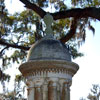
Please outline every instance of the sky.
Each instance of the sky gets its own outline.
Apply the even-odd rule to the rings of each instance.
[[[79,51],[85,54],[83,55],[85,56],[77,58],[72,62],[74,62],[78,64],[80,68],[76,74],[73,78],[71,89],[71,100],[78,100],[82,97],[86,98],[92,87],[92,84],[100,84],[100,77],[99,79],[100,73],[100,30],[99,32],[100,23],[98,20],[96,23],[92,23],[95,28],[95,33],[94,37],[91,31],[87,31],[87,33],[86,38],[87,36],[85,43],[80,47]],[[21,12],[24,8],[23,9],[23,4],[18,1],[20,0],[6,0],[6,6],[9,10],[10,13],[19,12]],[[15,70],[14,68],[13,70]]]
[[[90,88],[92,88],[92,84],[100,84],[100,77],[99,79],[100,73],[100,36],[99,29],[100,23],[98,22],[96,23],[94,23],[94,25],[96,29],[95,35],[94,37],[90,31],[88,31],[86,40],[85,44],[81,47],[80,46],[80,51],[84,53],[84,56],[76,59],[73,61],[76,62],[78,65],[79,63],[80,68],[79,70],[73,78],[73,83],[71,89],[71,97],[72,99],[70,100],[79,100],[80,97],[87,97],[88,93],[90,92]]]

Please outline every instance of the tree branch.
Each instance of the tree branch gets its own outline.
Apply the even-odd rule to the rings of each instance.
[[[17,48],[18,49],[29,50],[30,47],[20,46],[21,45],[12,44],[8,43],[3,40],[0,40],[0,45],[3,45],[4,47],[4,45],[8,47]]]
[[[99,20],[100,22],[100,8],[92,7],[88,7],[86,8],[77,8],[69,9],[65,11],[55,12],[57,13],[51,13],[52,17],[53,15],[54,20],[62,19],[71,17],[78,18],[84,18],[91,17]],[[26,7],[33,10],[34,11],[42,18],[45,16],[46,12],[35,4],[30,2],[27,0],[19,0],[26,5],[24,6]]]
[[[35,4],[30,2],[27,0],[20,0],[24,5],[25,3],[25,7],[26,7],[33,10],[34,11],[42,18],[45,16],[46,12]]]
[[[1,80],[3,72],[2,71],[0,67],[0,80]]]
[[[74,18],[72,21],[70,30],[65,36],[60,39],[61,42],[64,43],[66,42],[74,36],[76,32],[77,24],[77,20],[79,19]]]
[[[7,46],[3,48],[0,52],[0,57],[2,57],[4,50],[8,48]]]
[[[62,19],[72,17],[79,19],[80,18],[86,18],[91,17],[99,20],[100,22],[100,8],[90,7],[86,8],[77,8],[71,9],[64,11],[57,12],[55,13],[51,13],[52,17],[53,15],[54,20]]]
[[[61,19],[68,18],[72,17],[76,19],[85,18],[89,18],[89,17],[97,19],[100,21],[100,8],[92,7],[88,7],[86,8],[77,8],[69,9],[65,11],[62,11],[54,13],[50,13],[53,17],[54,21],[55,20]],[[42,9],[33,3],[31,3],[27,0],[20,0],[21,2],[25,4],[26,7],[33,10],[39,15],[43,18],[45,16],[46,12]],[[70,39],[71,38],[72,38],[76,31],[76,28],[77,26],[75,22],[76,22],[74,19],[74,21],[68,34],[64,36],[64,37],[59,40],[64,43]]]

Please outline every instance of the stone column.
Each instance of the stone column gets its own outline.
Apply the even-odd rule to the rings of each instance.
[[[62,95],[62,99],[60,100],[70,100],[70,92],[71,80],[67,80],[67,81],[63,83]]]
[[[41,87],[35,87],[35,94],[34,92],[35,96],[35,100],[43,100],[43,96]]]
[[[66,82],[66,78],[61,84],[61,100],[70,100],[70,92],[71,80],[67,80]]]
[[[48,100],[57,100],[57,95],[58,97],[57,92],[57,84],[58,83],[54,82],[51,81],[48,86]]]
[[[43,93],[43,100],[48,100],[48,83],[45,81],[42,87]]]
[[[61,100],[61,87],[59,83],[57,85],[57,100]],[[58,82],[59,82],[59,81],[58,80]]]
[[[27,81],[27,86],[28,96],[28,100],[35,100],[34,97],[34,84],[31,83],[33,82],[28,83]]]
[[[70,88],[69,84],[65,84],[65,99],[63,100],[70,100]]]
[[[35,100],[34,97],[34,88],[33,89],[32,87],[27,89],[28,91],[28,100]]]

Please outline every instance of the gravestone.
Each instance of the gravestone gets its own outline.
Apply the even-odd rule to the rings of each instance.
[[[28,53],[27,62],[20,65],[19,69],[24,77],[25,77],[26,81],[27,88],[28,92],[28,100],[70,100],[70,87],[72,83],[72,77],[75,75],[79,68],[79,66],[75,63],[71,61],[71,56],[65,44],[62,43],[58,40],[54,39],[53,35],[52,34],[51,25],[53,21],[53,19],[51,15],[47,14],[44,18],[44,20],[47,26],[45,33],[47,33],[47,35],[45,37],[38,41],[34,44],[32,46]]]

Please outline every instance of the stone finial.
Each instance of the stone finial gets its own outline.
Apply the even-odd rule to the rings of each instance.
[[[48,35],[51,35],[53,32],[51,28],[52,23],[53,21],[53,19],[52,14],[51,16],[48,12],[44,17],[43,19],[46,25],[45,33]]]

